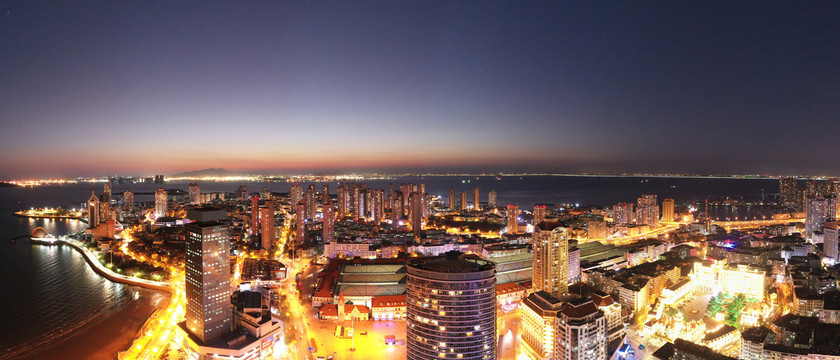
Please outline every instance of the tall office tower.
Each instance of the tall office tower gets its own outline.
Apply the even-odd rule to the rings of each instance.
[[[541,222],[545,221],[546,213],[546,206],[544,205],[535,205],[534,210],[533,217],[534,215],[533,223],[535,226]]]
[[[519,207],[516,205],[507,205],[506,214],[507,220],[507,224],[506,228],[508,233],[513,234],[519,233],[519,219],[518,221],[519,213]]]
[[[188,192],[189,200],[190,204],[196,205],[201,203],[200,198],[200,186],[196,183],[190,183],[188,186]]]
[[[455,193],[455,189],[453,186],[449,191],[449,195],[448,199],[449,201],[449,208],[453,210],[456,209],[455,198],[456,200]]]
[[[324,204],[322,210],[323,214],[322,231],[323,229],[322,240],[324,244],[333,242],[335,238],[335,210],[334,205],[332,201],[328,201],[328,202]]]
[[[168,203],[167,195],[167,191],[161,187],[160,189],[156,190],[155,195],[155,209],[154,214],[156,218],[166,216]]]
[[[302,189],[299,183],[295,182],[289,189],[290,203],[294,206],[303,200],[303,196]]]
[[[491,190],[489,193],[488,198],[488,208],[492,209],[497,207],[497,194],[495,190]]]
[[[422,182],[419,184],[418,191],[420,194],[424,194],[428,193],[426,191],[425,183]]]
[[[338,201],[337,213],[339,218],[343,218],[348,214],[344,211],[347,206],[347,203],[345,194],[346,194],[345,188],[343,184],[339,184],[337,188],[337,203]]]
[[[603,311],[599,310],[592,300],[587,298],[577,298],[569,301],[557,315],[555,322],[555,334],[554,355],[557,359],[580,360],[602,360],[607,358],[607,329],[606,318]]]
[[[558,223],[543,222],[535,227],[533,243],[532,288],[536,291],[543,291],[560,298],[568,292],[569,274],[569,251],[567,230]]]
[[[329,190],[329,186],[328,184],[324,184],[323,186],[322,184],[321,198],[322,204],[326,204],[329,202],[330,198]]]
[[[674,199],[667,198],[663,200],[662,207],[662,221],[669,222],[674,222]]]
[[[795,208],[798,201],[797,197],[801,196],[798,191],[797,182],[796,178],[790,177],[781,177],[780,180],[780,189],[779,189],[781,200],[780,198],[781,205],[787,207],[791,208]]]
[[[602,217],[586,220],[587,228],[587,239],[606,239],[607,235],[606,221]]]
[[[384,218],[384,209],[385,209],[383,196],[384,196],[382,189],[375,189],[373,199],[374,206],[372,208],[373,212],[372,217],[376,226],[380,225]]]
[[[295,243],[302,243],[304,239],[305,233],[305,217],[304,213],[305,209],[305,205],[303,201],[297,203],[296,208],[295,218],[296,222],[296,236]]]
[[[134,194],[131,190],[128,190],[124,191],[123,196],[124,204],[129,207],[133,207],[134,203]]]
[[[645,194],[637,200],[636,221],[637,224],[646,224],[652,227],[657,227],[660,219],[659,212],[659,207],[656,195],[649,194]]]
[[[473,209],[475,210],[479,210],[481,209],[480,204],[480,196],[479,187],[475,187],[473,190],[472,194],[473,200]]]
[[[105,183],[104,185],[103,198],[107,199],[107,202],[110,203],[112,196],[112,185],[110,180],[106,182]]]
[[[259,221],[261,225],[261,249],[270,249],[276,240],[276,228],[274,218],[274,212],[275,208],[272,200],[266,200],[266,206],[259,209],[260,217]]]
[[[165,178],[164,175],[155,175],[154,179],[154,183],[158,184],[162,184],[165,182]]]
[[[253,237],[258,233],[259,229],[259,219],[260,215],[259,208],[259,196],[251,196],[251,213],[249,234]],[[251,240],[256,240],[255,238]]]
[[[305,194],[305,214],[306,218],[312,220],[316,219],[316,209],[317,207],[315,190],[314,185],[310,185],[307,190]]]
[[[185,228],[187,233],[186,240],[185,266],[186,324],[187,330],[203,342],[207,343],[230,331],[232,317],[230,303],[230,262],[229,227],[225,222],[225,211],[217,209],[189,209],[188,217],[199,221],[187,224]]]
[[[91,197],[87,200],[88,222],[88,228],[95,228],[99,224],[100,220],[99,212],[100,210],[99,199],[92,190]]]
[[[521,340],[520,345],[521,353],[531,360],[538,360],[551,359],[554,348],[554,324],[557,313],[562,309],[565,303],[556,297],[544,291],[538,291],[529,295],[523,300],[521,308],[521,319],[520,326]]]
[[[407,310],[406,342],[407,360],[454,359],[478,359],[491,360],[496,358],[496,277],[495,264],[486,260],[466,256],[459,252],[453,251],[438,257],[432,257],[409,260],[407,264],[406,300]]]
[[[239,185],[237,189],[238,199],[243,201],[247,200],[248,196],[248,189],[246,185]]]
[[[613,207],[614,213],[613,217],[616,225],[626,226],[632,223],[633,215],[633,203],[626,203],[622,202],[617,204]]]
[[[414,232],[415,236],[419,236],[422,230],[423,212],[423,205],[425,197],[415,191],[410,197],[410,216],[412,231]]]
[[[824,255],[833,261],[829,264],[833,264],[838,261],[838,241],[838,223],[835,221],[827,221],[823,227]]]
[[[827,218],[827,214],[828,208],[826,199],[820,196],[815,197],[808,197],[806,200],[806,212],[805,235],[807,241],[812,242],[813,232],[821,229]]]
[[[459,209],[463,211],[464,210],[466,210],[468,206],[467,201],[467,195],[466,191],[461,191],[460,194],[460,205]]]

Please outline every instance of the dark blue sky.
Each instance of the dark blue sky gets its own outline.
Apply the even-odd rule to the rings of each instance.
[[[604,172],[737,173],[840,175],[837,163],[840,104],[840,2],[678,2],[314,2],[141,2],[13,2],[0,5],[0,177],[169,173],[212,167],[244,170],[310,172],[386,169],[396,171],[416,170]]]

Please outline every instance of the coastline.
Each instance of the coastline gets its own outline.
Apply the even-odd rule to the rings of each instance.
[[[151,281],[133,280],[114,274],[108,274],[109,269],[97,266],[98,262],[89,251],[69,241],[59,241],[33,238],[30,243],[44,246],[67,245],[79,252],[94,272],[110,281],[130,286],[130,290],[135,292],[135,298],[118,311],[92,323],[83,326],[73,331],[61,340],[45,347],[30,355],[22,356],[21,359],[37,360],[44,359],[79,359],[110,360],[117,359],[120,353],[129,349],[142,330],[158,310],[163,310],[167,308],[172,299],[171,289],[167,286],[155,284]]]

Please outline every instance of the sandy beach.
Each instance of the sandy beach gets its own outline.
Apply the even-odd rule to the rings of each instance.
[[[128,348],[146,321],[156,309],[166,309],[170,297],[168,293],[155,291],[133,286],[131,290],[138,293],[137,299],[132,299],[123,309],[100,321],[82,328],[64,340],[42,351],[22,358],[27,360],[68,359],[112,360],[117,358],[117,353]]]

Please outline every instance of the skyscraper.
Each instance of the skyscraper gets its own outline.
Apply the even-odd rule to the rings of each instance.
[[[294,206],[301,201],[303,196],[302,189],[299,183],[295,182],[290,188],[289,193],[290,199],[290,203]]]
[[[196,183],[190,183],[188,186],[188,195],[190,204],[196,205],[201,203],[200,192],[200,186]]]
[[[568,292],[569,272],[569,257],[568,234],[566,228],[562,227],[560,223],[552,222],[553,223],[543,222],[535,226],[533,245],[533,263],[532,267],[533,279],[532,284],[534,291],[543,291],[560,298]]]
[[[273,201],[267,199],[265,206],[259,209],[260,218],[259,221],[261,225],[261,249],[270,249],[276,239],[276,230],[274,218],[274,211],[275,209]]]
[[[454,210],[455,208],[456,210],[455,198],[456,200],[455,193],[455,188],[453,187],[451,187],[449,191],[449,197],[448,195],[449,204],[449,208]]]
[[[348,207],[346,193],[346,189],[343,184],[339,184],[337,190],[337,198],[338,204],[337,213],[339,218],[344,218],[347,214],[346,210]]]
[[[468,206],[467,201],[467,195],[466,191],[461,191],[460,194],[460,210],[466,210]]]
[[[838,237],[838,225],[836,221],[827,221],[824,225],[823,230],[824,252],[824,256],[832,260],[832,264],[840,259],[838,259]]]
[[[516,205],[508,205],[506,211],[507,224],[506,228],[508,233],[513,234],[519,233],[519,225],[518,227],[519,221],[518,219],[519,215],[519,207]]]
[[[321,198],[322,204],[326,204],[330,201],[329,186],[328,184],[324,184],[323,186],[322,184]]]
[[[481,209],[480,204],[480,196],[479,187],[475,187],[472,192],[473,198],[473,209],[475,210],[479,210]]]
[[[488,207],[492,209],[497,207],[497,194],[495,190],[491,190],[489,193],[488,198]]]
[[[790,177],[781,177],[780,180],[780,191],[779,189],[781,200],[780,198],[781,205],[791,208],[795,208],[798,201],[797,198],[802,196],[802,195],[797,186],[797,182],[796,178]]]
[[[657,227],[660,219],[659,212],[659,207],[656,195],[649,194],[645,194],[637,199],[636,220],[636,224],[645,224],[653,227]]]
[[[105,200],[106,198],[109,205],[112,197],[112,184],[110,180],[106,181],[104,185],[103,197]]]
[[[662,207],[662,221],[669,222],[674,222],[674,199],[667,198],[663,200]]]
[[[259,220],[260,216],[259,207],[259,197],[254,195],[251,199],[251,213],[249,234],[253,237],[260,231],[259,225]],[[251,240],[256,240],[255,238]]]
[[[155,218],[162,217],[166,216],[168,203],[167,195],[167,191],[161,187],[160,189],[156,190],[155,195],[155,213],[154,211]]]
[[[821,229],[825,221],[827,220],[828,206],[826,199],[821,196],[814,196],[806,198],[806,213],[805,234],[806,240],[813,241],[813,232]]]
[[[414,232],[415,236],[419,236],[422,230],[423,212],[424,203],[425,197],[418,193],[415,192],[411,194],[410,202],[410,216],[412,231]]]
[[[190,218],[199,218],[203,221],[187,224],[185,228],[187,232],[185,261],[186,329],[206,344],[231,330],[230,285],[230,263],[229,228],[221,216],[213,217],[212,214],[225,213],[216,209],[191,209],[190,212],[207,212],[197,216],[191,215]]]
[[[495,264],[486,260],[466,256],[462,253],[453,251],[442,256],[409,260],[406,267],[407,271],[407,324],[406,328],[407,350],[407,360],[454,359],[496,359],[496,277]]]
[[[533,217],[534,215],[533,223],[535,226],[541,222],[545,221],[546,213],[546,206],[544,205],[535,205],[534,210]]]
[[[307,190],[305,194],[305,217],[312,220],[316,219],[316,198],[315,189],[314,185],[310,185]]]
[[[358,220],[363,207],[363,198],[360,194],[361,190],[359,184],[354,183],[352,186],[352,199],[351,197],[352,204],[352,216],[354,221]]]
[[[304,239],[305,233],[305,218],[304,213],[305,205],[303,201],[299,201],[296,206],[295,218],[296,222],[296,236],[295,243],[302,243]]]
[[[554,355],[555,359],[579,360],[602,360],[607,358],[607,331],[606,318],[603,311],[599,310],[592,300],[587,298],[571,299],[557,315],[555,322],[555,338]]]
[[[323,232],[322,236],[322,240],[324,244],[329,243],[334,241],[335,233],[335,213],[333,201],[329,201],[324,204],[322,209],[323,215],[323,219],[322,228]]]
[[[384,206],[383,189],[375,189],[374,191],[373,202],[374,204],[372,208],[373,212],[372,216],[374,220],[374,224],[378,226],[381,224],[384,218]]]
[[[88,228],[95,228],[99,224],[100,220],[100,213],[99,215],[100,208],[99,203],[99,199],[92,190],[91,197],[87,200],[88,220]]]
[[[632,223],[633,215],[633,203],[626,203],[622,202],[617,204],[613,207],[614,215],[614,221],[616,225],[624,226],[628,225]]]

